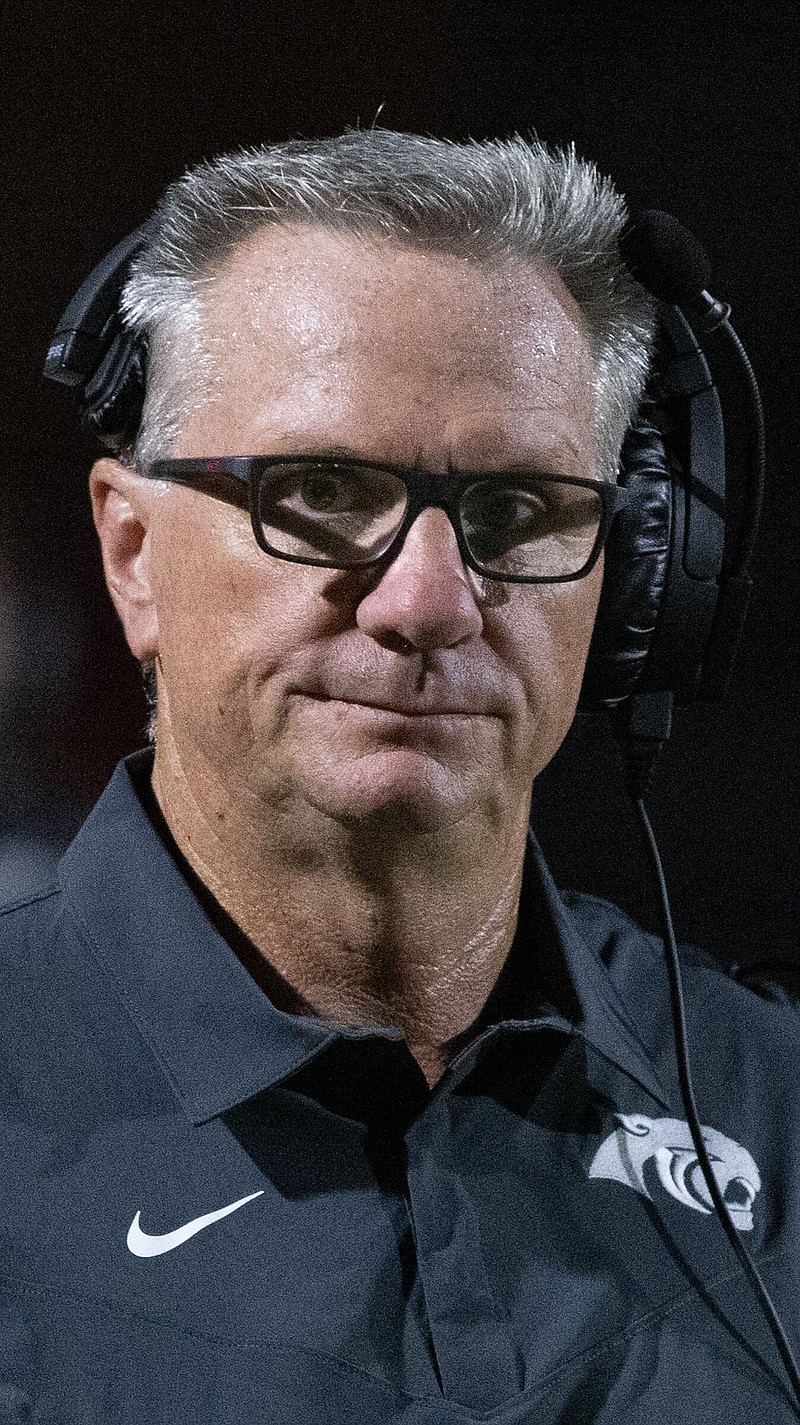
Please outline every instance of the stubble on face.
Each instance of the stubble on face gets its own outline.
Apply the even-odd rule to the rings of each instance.
[[[176,519],[160,547],[165,556],[161,662],[175,737],[200,765],[212,762],[239,804],[287,808],[287,826],[328,816],[353,826],[361,817],[375,834],[452,824],[475,811],[496,827],[520,806],[520,791],[552,756],[572,718],[598,590],[598,579],[554,588],[492,585],[462,567],[443,511],[425,511],[391,567],[378,571],[328,571],[270,560],[256,546],[244,512],[188,490],[170,496]],[[521,460],[567,473],[594,473],[590,366],[579,316],[557,278],[513,261],[485,270],[464,260],[312,229],[265,230],[234,253],[213,287],[206,311],[206,338],[216,358],[215,398],[193,413],[174,453],[206,455],[349,448],[378,460],[446,468],[496,468]],[[413,686],[443,707],[485,705],[483,721],[429,725],[427,742],[421,724],[389,734],[353,703]],[[410,632],[413,654],[398,653]],[[461,604],[454,621],[440,613]]]

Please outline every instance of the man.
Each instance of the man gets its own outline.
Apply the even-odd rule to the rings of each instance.
[[[606,903],[557,893],[528,828],[532,788],[575,716],[603,575],[602,540],[620,498],[614,480],[621,441],[644,387],[654,326],[653,303],[618,258],[625,204],[591,166],[522,141],[463,146],[374,131],[222,157],[171,188],[122,298],[129,326],[149,339],[149,386],[136,446],[94,466],[90,489],[108,585],[132,652],[155,680],[154,749],[124,763],[61,865],[58,885],[4,915],[10,1016],[3,1229],[9,1243],[0,1338],[0,1398],[10,1420],[292,1422],[791,1420],[774,1345],[715,1217],[683,1119],[659,945]],[[709,1146],[739,1230],[749,1232],[779,1306],[793,1318],[799,1192],[778,1142],[798,1079],[789,1012],[740,988],[697,956],[687,977],[694,1026],[708,1008],[700,1089]]]

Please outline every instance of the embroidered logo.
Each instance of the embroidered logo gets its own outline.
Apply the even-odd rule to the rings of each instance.
[[[250,1201],[263,1194],[263,1189],[226,1206],[194,1219],[165,1234],[151,1236],[140,1227],[140,1211],[136,1213],[127,1234],[127,1245],[131,1253],[139,1257],[152,1257],[171,1251],[205,1228],[238,1210]]]
[[[652,1159],[659,1183],[674,1199],[702,1213],[712,1213],[713,1205],[687,1123],[682,1120],[666,1118],[654,1119],[641,1114],[617,1114],[619,1127],[606,1137],[594,1157],[589,1170],[589,1177],[615,1180],[633,1188],[652,1201],[644,1174]],[[717,1183],[734,1224],[742,1231],[753,1230],[752,1207],[761,1186],[760,1174],[754,1159],[744,1147],[716,1130],[703,1125],[702,1133]]]

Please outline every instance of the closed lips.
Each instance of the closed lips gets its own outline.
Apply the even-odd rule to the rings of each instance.
[[[486,706],[487,697],[481,707],[469,706],[470,690],[465,689],[466,702],[458,705],[424,700],[413,696],[405,689],[385,695],[385,701],[375,696],[374,691],[361,698],[349,693],[345,696],[314,690],[297,689],[293,695],[314,701],[336,703],[357,709],[368,710],[406,717],[489,717],[501,715],[499,706],[494,712]]]
[[[353,699],[329,699],[327,700],[341,702],[352,706],[365,708],[376,711],[382,711],[398,715],[415,717],[436,716],[472,716],[476,714],[462,708],[424,707],[406,707],[381,704]]]

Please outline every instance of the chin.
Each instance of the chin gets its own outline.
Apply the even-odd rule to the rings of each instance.
[[[408,836],[430,833],[455,824],[483,805],[491,816],[487,802],[496,803],[496,795],[487,776],[459,772],[429,757],[410,752],[395,750],[361,758],[332,768],[320,769],[315,777],[307,766],[302,785],[305,795],[319,811],[353,829],[363,827],[375,835]]]

